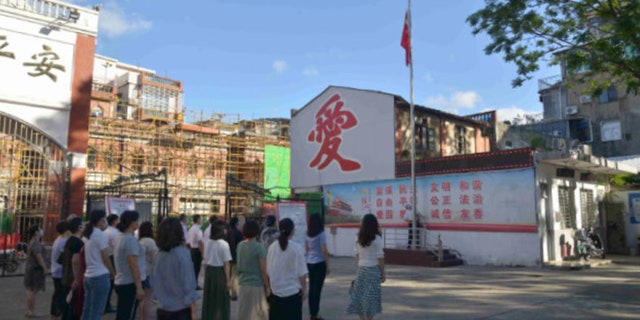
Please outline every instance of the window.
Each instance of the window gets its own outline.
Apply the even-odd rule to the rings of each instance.
[[[419,150],[436,151],[436,142],[435,129],[427,127],[427,119],[423,118],[421,119],[416,119],[415,128],[415,133],[416,149]]]
[[[455,138],[456,146],[455,144],[456,152],[459,154],[466,154],[467,152],[466,130],[466,128],[461,126],[456,126],[455,129]]]
[[[573,189],[568,187],[559,187],[558,190],[559,203],[562,216],[562,222],[563,228],[576,228],[576,218],[574,202],[574,198]]]
[[[622,140],[621,129],[621,124],[619,120],[610,120],[601,122],[601,142],[613,141]]]
[[[596,216],[594,200],[594,194],[593,190],[585,189],[581,189],[580,192],[581,217],[582,227],[586,227],[591,226],[596,227]]]
[[[614,86],[610,86],[609,88],[600,94],[599,99],[599,103],[606,103],[615,101],[618,99],[617,95],[617,91],[615,87]]]
[[[93,117],[102,117],[103,115],[103,109],[99,106],[96,106],[92,107],[90,116]]]
[[[91,149],[90,148],[87,157],[87,167],[90,169],[95,169],[96,167],[96,154],[95,150]]]

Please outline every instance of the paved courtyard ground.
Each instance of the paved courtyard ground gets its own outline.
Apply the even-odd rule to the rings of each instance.
[[[640,319],[640,257],[612,256],[613,263],[582,270],[570,270],[555,268],[510,268],[466,265],[440,269],[387,265],[387,281],[383,286],[383,313],[375,319],[519,319]],[[326,319],[358,319],[357,315],[347,315],[345,311],[348,301],[348,287],[356,271],[353,258],[334,258],[331,262],[331,272],[326,281],[321,302],[321,315]],[[22,319],[25,295],[21,277],[0,277],[0,319]],[[52,283],[49,277],[46,292],[38,294],[37,311],[48,319],[49,304],[52,291]],[[232,319],[236,319],[237,302],[231,302]],[[308,319],[308,304],[304,303],[304,319]],[[106,315],[103,319],[114,319],[114,315]]]

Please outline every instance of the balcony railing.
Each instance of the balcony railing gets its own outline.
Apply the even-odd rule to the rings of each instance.
[[[538,82],[539,91],[541,91],[560,85],[562,82],[562,76],[560,75],[554,75],[556,76],[546,77],[548,78],[539,79]]]
[[[93,82],[95,83],[92,83],[92,90],[95,91],[103,92],[108,93],[113,93],[114,89],[112,85],[109,85],[97,83]]]
[[[97,33],[98,23],[98,6],[91,9],[78,6],[55,0],[0,0],[0,11],[4,11],[13,14],[40,20],[48,24],[56,23],[75,30],[85,32],[94,35]]]

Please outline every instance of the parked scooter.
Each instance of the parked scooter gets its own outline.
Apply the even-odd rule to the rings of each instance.
[[[4,252],[0,252],[0,265],[5,271],[10,273],[15,272],[18,268],[22,260],[26,259],[27,244],[23,242],[16,243],[15,249],[8,249]]]
[[[603,259],[605,258],[605,254],[604,250],[603,243],[599,235],[592,226],[588,228],[583,228],[577,231],[576,230],[577,249],[580,257],[584,258],[586,260],[596,257]]]

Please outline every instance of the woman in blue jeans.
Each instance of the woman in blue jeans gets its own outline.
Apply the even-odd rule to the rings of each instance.
[[[83,236],[85,240],[84,250],[86,266],[84,277],[85,300],[82,315],[82,320],[100,320],[107,304],[107,298],[110,286],[110,280],[114,275],[114,270],[108,255],[108,246],[107,239],[102,230],[106,229],[106,213],[102,210],[94,210],[89,215],[89,221],[84,230]]]

